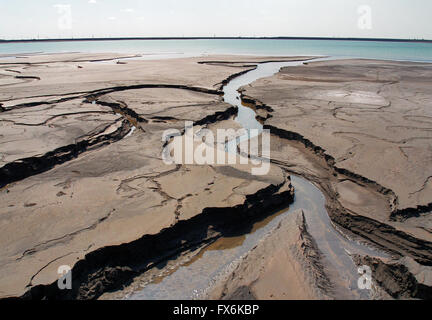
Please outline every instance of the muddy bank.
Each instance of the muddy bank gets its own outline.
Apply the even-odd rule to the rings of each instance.
[[[285,217],[270,234],[261,240],[241,261],[231,274],[221,283],[217,285],[209,296],[210,299],[245,300],[257,299],[262,300],[283,300],[292,299],[296,300],[307,299],[326,299],[332,290],[332,284],[325,273],[322,263],[323,256],[317,247],[315,242],[308,232],[303,211],[298,211]]]
[[[330,156],[326,155],[324,150],[314,145],[308,140],[296,133],[288,132],[269,126],[263,126],[269,129],[275,136],[273,143],[274,147],[284,144],[283,139],[292,141],[284,147],[288,150],[292,148],[302,156],[293,161],[282,160],[277,155],[272,159],[274,163],[286,168],[290,172],[296,173],[318,184],[326,195],[328,201],[326,206],[332,220],[351,233],[358,235],[389,252],[403,256],[407,255],[426,265],[430,265],[432,258],[431,252],[432,246],[430,242],[415,237],[392,226],[362,215],[353,209],[352,197],[358,197],[363,201],[359,204],[355,203],[356,207],[370,215],[366,210],[381,210],[390,211],[391,205],[388,201],[388,196],[391,195],[391,191],[378,185],[370,180],[345,170],[340,170],[334,166],[334,159]],[[349,188],[348,192],[342,188]],[[279,136],[283,140],[277,140]],[[305,168],[305,164],[311,167]],[[345,194],[339,191],[345,191]]]
[[[2,169],[5,174],[0,192],[0,235],[2,246],[0,261],[0,297],[7,297],[43,297],[56,298],[55,282],[58,277],[57,270],[60,265],[74,266],[75,283],[73,292],[60,294],[58,298],[94,298],[125,283],[155,262],[199,244],[216,239],[225,231],[225,224],[233,219],[247,219],[249,214],[267,214],[276,207],[293,199],[288,176],[274,165],[268,175],[258,179],[250,175],[250,166],[234,167],[235,175],[224,167],[166,165],[161,158],[163,146],[162,133],[168,129],[184,129],[184,121],[194,121],[201,129],[224,120],[229,122],[237,110],[222,101],[218,87],[228,76],[251,68],[242,66],[228,67],[198,64],[198,58],[157,61],[130,61],[126,64],[99,64],[81,59],[78,53],[73,59],[61,57],[46,65],[36,57],[29,57],[26,66],[5,62],[2,67],[38,76],[42,80],[24,84],[12,81],[0,88],[0,99],[3,107],[0,137]],[[152,248],[161,233],[166,244],[156,256],[152,250],[136,253],[142,244]],[[76,152],[65,147],[81,142],[87,145]],[[118,136],[114,127],[117,123],[123,126]],[[205,223],[210,216],[213,227]],[[190,238],[182,238],[181,234],[189,234]]]
[[[358,60],[313,62],[300,67],[287,67],[275,76],[260,80],[242,89],[243,100],[261,113],[257,116],[272,133],[271,161],[276,164],[317,184],[326,196],[328,212],[333,222],[343,229],[346,234],[363,238],[396,256],[410,258],[424,266],[432,265],[432,240],[430,212],[429,160],[431,156],[428,142],[431,138],[428,118],[432,101],[427,87],[432,75],[432,67],[428,64]],[[395,281],[391,272],[381,274],[380,285]],[[417,297],[415,290],[410,290],[409,297]],[[401,277],[409,278],[409,273],[402,273]],[[393,297],[405,296],[391,293]],[[408,265],[408,272],[414,266]]]
[[[180,253],[213,241],[220,237],[233,232],[233,226],[244,223],[249,219],[255,219],[260,215],[267,215],[282,205],[285,205],[293,200],[293,190],[291,186],[271,186],[247,197],[245,203],[235,207],[219,208],[207,208],[200,214],[188,220],[179,222],[172,227],[162,230],[156,235],[148,235],[133,242],[116,246],[102,248],[86,255],[84,259],[79,261],[72,270],[72,274],[76,275],[73,279],[73,289],[65,291],[59,290],[56,282],[48,286],[44,285],[36,286],[23,295],[22,299],[96,299],[103,293],[117,290],[131,282],[134,276],[138,276],[158,263],[173,257]]]
[[[278,260],[277,267],[271,275],[264,277],[263,285],[268,287],[276,278],[288,276],[278,267],[288,265],[301,265],[307,270],[309,266],[315,266],[315,271],[320,269],[321,273],[311,272],[306,278],[304,272],[297,271],[296,279],[297,287],[305,288],[300,295],[295,296],[294,291],[282,286],[274,290],[281,289],[292,298],[319,297],[318,293],[312,296],[311,292],[320,292],[318,284],[325,278],[327,285],[321,285],[321,289],[326,291],[326,297],[338,299],[368,299],[385,297],[385,293],[376,286],[373,291],[360,291],[357,282],[359,277],[358,270],[352,259],[351,254],[369,255],[373,257],[386,257],[389,256],[372,248],[370,243],[360,244],[357,239],[352,240],[332,223],[325,208],[325,199],[322,193],[311,183],[297,176],[292,176],[297,200],[290,207],[254,225],[249,233],[247,227],[244,235],[235,237],[222,237],[213,243],[181,255],[164,263],[160,263],[132,282],[128,287],[117,293],[102,295],[102,299],[186,299],[200,299],[214,296],[221,298],[220,289],[223,283],[248,278],[249,273],[237,270],[246,257],[253,256],[257,246],[265,247],[270,250],[262,253],[259,260],[248,263],[255,265],[268,260]],[[259,117],[254,111],[264,110],[271,111],[267,106],[255,106],[251,103],[247,104],[241,99],[237,89],[258,79],[277,73],[282,66],[302,64],[297,62],[261,64],[252,71],[236,77],[223,88],[225,101],[238,108],[236,123],[245,129],[255,129],[262,130],[262,126],[255,118]],[[286,250],[276,250],[268,239],[281,221],[289,220],[288,216],[297,214],[298,210],[306,212],[305,216],[311,231],[303,234],[308,240],[309,250],[287,255]],[[239,285],[223,297],[231,299],[236,297],[255,298],[248,284]],[[258,138],[254,136],[244,135],[225,144],[224,149],[237,155],[237,142]],[[223,128],[234,124],[220,122],[211,127]],[[286,242],[287,234],[278,232],[281,243]],[[258,268],[254,274],[259,279]],[[228,276],[236,279],[227,280]]]
[[[417,88],[425,89],[429,73],[428,67],[371,62],[320,62],[315,70],[304,69],[316,64],[285,69],[280,73],[244,88],[243,99],[260,122],[245,122],[245,126],[271,128],[271,169],[268,175],[259,178],[250,174],[250,166],[180,166],[164,164],[160,156],[165,143],[160,139],[166,129],[184,130],[184,121],[194,121],[199,129],[237,128],[233,120],[238,109],[222,100],[220,87],[257,68],[253,64],[274,58],[208,57],[153,62],[133,60],[125,64],[104,65],[80,60],[78,69],[76,57],[45,63],[36,60],[25,65],[6,63],[4,68],[39,76],[40,80],[20,84],[7,75],[4,80],[10,82],[0,88],[1,117],[8,126],[0,128],[0,142],[6,152],[0,158],[4,170],[14,162],[18,169],[5,171],[11,177],[0,191],[0,239],[4,247],[0,258],[0,296],[33,299],[96,299],[129,285],[137,278],[190,253],[194,254],[222,237],[239,234],[238,226],[266,217],[293,201],[293,188],[288,174],[295,173],[316,184],[326,196],[326,207],[332,220],[309,225],[301,213],[288,218],[241,262],[237,269],[244,277],[234,274],[213,293],[216,298],[270,298],[285,299],[346,298],[352,288],[352,272],[357,272],[349,254],[342,252],[351,244],[341,240],[342,246],[334,246],[332,237],[352,237],[357,241],[367,241],[397,258],[410,257],[414,263],[403,264],[407,269],[377,268],[376,282],[393,298],[427,297],[427,280],[409,278],[419,273],[417,268],[431,264],[430,219],[426,213],[429,183],[427,168],[429,149],[419,142],[429,139],[426,121],[419,129],[409,129],[412,123],[386,127],[383,123],[417,119],[423,102],[428,103],[427,90],[410,95],[412,88],[406,81],[416,81]],[[57,268],[62,265],[73,266],[73,291],[57,290]],[[396,147],[418,167],[406,186],[399,187],[406,177],[401,168],[409,170],[394,153]],[[398,134],[373,143],[372,124]],[[62,147],[95,140],[76,154]],[[271,289],[273,282],[296,282],[296,287]],[[111,139],[114,122],[125,126],[117,139]],[[340,270],[331,266],[326,256],[336,254]],[[367,252],[364,262],[373,264],[380,259]],[[405,111],[403,101],[409,101],[417,107]],[[334,224],[342,234],[324,232]],[[414,80],[411,67],[424,73]],[[389,164],[391,174],[380,166],[382,160]],[[420,274],[429,276],[429,269],[422,269]],[[403,135],[407,132],[422,132],[418,135]],[[394,281],[398,282],[398,289],[391,288]],[[238,100],[235,91],[230,98]]]
[[[304,139],[312,143],[315,149],[319,147],[325,156],[330,156],[338,170],[357,175],[356,179],[363,179],[367,182],[374,182],[390,200],[392,220],[398,219],[399,212],[430,206],[430,177],[431,173],[427,164],[430,157],[429,142],[431,138],[428,118],[430,114],[431,97],[427,88],[432,76],[431,65],[405,62],[391,62],[367,60],[335,61],[312,62],[307,65],[285,68],[276,76],[261,80],[245,90],[244,94],[251,96],[273,109],[265,125],[297,134]],[[383,213],[375,216],[390,218]]]

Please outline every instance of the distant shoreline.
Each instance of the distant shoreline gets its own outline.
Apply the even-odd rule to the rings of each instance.
[[[402,42],[425,43],[432,43],[432,40],[418,39],[404,39],[382,38],[342,38],[320,37],[116,37],[112,38],[65,38],[43,39],[18,39],[8,40],[0,39],[0,44],[9,43],[18,43],[41,42],[62,42],[85,41],[116,41],[139,40],[145,41],[154,40],[318,40],[351,41],[381,42]]]

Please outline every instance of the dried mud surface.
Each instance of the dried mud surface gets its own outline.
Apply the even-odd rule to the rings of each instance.
[[[257,111],[257,117],[272,134],[271,162],[316,183],[326,196],[328,212],[332,220],[349,234],[358,235],[400,258],[410,259],[424,266],[432,266],[432,221],[431,217],[432,181],[432,143],[432,122],[428,120],[432,115],[432,96],[429,88],[432,80],[432,68],[431,64],[366,60],[333,60],[335,61],[311,62],[298,67],[286,67],[274,76],[259,80],[242,89],[243,100]],[[412,285],[410,293],[390,291],[392,297],[417,297]],[[413,265],[409,263],[406,275],[416,271]],[[386,281],[392,282],[390,272]]]
[[[150,61],[112,54],[70,54],[32,55],[0,60],[0,252],[0,298],[21,297],[28,299],[95,299],[119,290],[159,263],[185,252],[191,252],[221,237],[234,225],[240,225],[250,217],[266,216],[293,201],[294,191],[288,174],[295,173],[317,184],[326,197],[329,216],[347,235],[357,236],[392,254],[393,260],[354,256],[355,263],[372,265],[374,281],[393,298],[431,298],[432,224],[430,217],[432,192],[431,104],[432,67],[427,64],[362,60],[310,62],[303,66],[285,68],[275,76],[260,80],[243,89],[243,102],[256,110],[258,119],[271,131],[271,169],[268,175],[259,177],[250,174],[250,165],[219,166],[167,165],[162,161],[162,133],[167,129],[184,130],[185,121],[194,121],[197,127],[212,130],[239,126],[233,120],[238,110],[223,102],[221,88],[232,78],[255,68],[258,62],[299,60],[303,58],[218,56]],[[219,283],[211,298],[238,299],[330,299],[331,284],[325,272],[325,261],[308,232],[304,216],[300,212],[287,218],[242,260],[228,281]],[[57,287],[57,268],[62,265],[73,266],[73,291],[59,291]],[[295,281],[295,285],[276,288],[275,284]]]
[[[235,57],[224,56],[208,57],[212,60],[227,61],[226,65],[206,63],[207,58],[193,58],[156,61],[130,60],[114,55],[60,54],[27,56],[14,59],[2,59],[0,67],[0,241],[2,245],[0,257],[0,297],[20,297],[39,299],[93,299],[108,291],[122,286],[151,265],[189,247],[218,238],[223,232],[223,226],[232,222],[240,223],[246,216],[267,214],[277,207],[293,200],[293,191],[289,178],[279,167],[273,166],[267,176],[257,178],[251,175],[249,166],[225,167],[182,165],[167,165],[161,160],[163,146],[162,133],[167,129],[184,129],[184,121],[194,121],[200,128],[231,120],[237,110],[222,101],[220,87],[227,78],[255,67]],[[73,291],[61,292],[57,289],[57,268],[62,265],[73,266]],[[269,58],[250,57],[255,63]],[[114,63],[121,58],[122,64]]]

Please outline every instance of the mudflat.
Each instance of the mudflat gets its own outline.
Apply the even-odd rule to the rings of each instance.
[[[423,298],[429,295],[432,258],[432,221],[430,217],[432,192],[431,141],[432,97],[429,89],[432,78],[432,67],[427,64],[365,60],[310,62],[302,66],[284,68],[275,76],[257,81],[242,90],[244,104],[256,110],[257,117],[271,132],[271,169],[265,177],[251,175],[251,165],[168,165],[162,160],[163,132],[168,129],[184,130],[185,121],[194,121],[197,130],[240,127],[234,120],[237,109],[223,101],[221,89],[229,80],[254,68],[261,62],[305,60],[313,57],[214,56],[147,61],[131,55],[69,53],[48,55],[30,55],[0,60],[0,268],[0,297],[21,297],[39,299],[93,299],[121,289],[157,264],[184,252],[192,252],[222,236],[226,227],[238,225],[252,216],[266,216],[291,203],[295,197],[289,174],[300,175],[315,183],[326,196],[328,213],[335,225],[346,235],[369,243],[391,254],[390,261],[367,257],[353,257],[357,264],[373,264],[378,285],[394,298]],[[299,212],[288,218],[243,260],[227,281],[216,284],[212,298],[312,299],[332,297],[324,260],[308,231],[303,214]],[[71,265],[74,277],[72,290],[58,291],[58,266]],[[277,283],[293,284],[274,289]]]
[[[240,300],[300,300],[329,299],[328,293],[332,290],[331,284],[324,272],[321,262],[323,258],[308,232],[303,211],[298,211],[286,217],[245,256],[241,259],[236,268],[211,290],[209,297],[213,299]]]
[[[301,66],[284,68],[274,76],[259,80],[249,86],[242,88],[243,100],[256,110],[260,120],[272,133],[272,162],[317,184],[327,197],[327,211],[334,222],[353,235],[358,235],[400,257],[408,257],[423,265],[430,266],[432,262],[432,220],[430,214],[432,210],[432,130],[432,94],[429,87],[432,82],[432,65],[425,63],[399,62],[357,59],[353,60],[334,60],[305,63]],[[393,297],[404,296],[404,292],[392,293]]]
[[[162,160],[163,132],[167,129],[184,130],[185,121],[194,121],[198,129],[218,123],[236,127],[233,117],[237,109],[223,102],[220,89],[226,79],[254,67],[245,58],[217,56],[210,60],[229,61],[226,65],[203,63],[210,57],[151,61],[123,59],[115,55],[62,54],[29,56],[1,60],[0,167],[0,216],[1,222],[0,297],[16,297],[28,292],[32,298],[56,296],[57,267],[64,265],[74,267],[74,289],[65,298],[96,298],[107,290],[122,284],[154,261],[181,249],[217,236],[217,225],[255,213],[270,212],[272,208],[291,200],[293,192],[288,175],[274,165],[268,175],[257,178],[251,175],[249,166],[232,166],[230,171],[223,166],[166,165]],[[249,57],[253,63],[267,61],[268,57]]]

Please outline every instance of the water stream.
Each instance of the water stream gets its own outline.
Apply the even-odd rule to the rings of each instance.
[[[140,290],[126,297],[128,299],[138,300],[159,299],[193,299],[203,297],[208,289],[225,274],[234,268],[237,262],[260,241],[263,237],[274,229],[284,217],[300,209],[304,211],[309,232],[315,240],[320,250],[336,272],[341,280],[339,285],[343,288],[337,293],[347,299],[367,299],[371,298],[371,292],[359,289],[357,283],[360,276],[349,254],[359,254],[383,257],[387,256],[373,248],[356,241],[350,240],[335,229],[329,217],[325,207],[325,198],[322,192],[312,183],[298,176],[291,176],[295,191],[295,200],[289,209],[278,213],[254,225],[251,232],[242,236],[234,237],[224,237],[204,249],[192,260],[179,266],[157,281],[146,285]],[[238,89],[259,79],[271,76],[278,72],[282,67],[299,65],[303,62],[282,62],[280,63],[266,63],[258,65],[257,69],[251,71],[230,81],[224,88],[224,98],[227,103],[238,107],[239,111],[236,119],[246,130],[255,129],[262,130],[262,125],[255,119],[256,115],[252,109],[242,105]],[[236,150],[238,141],[234,141],[228,146],[228,150]],[[239,140],[251,138],[248,133]]]

